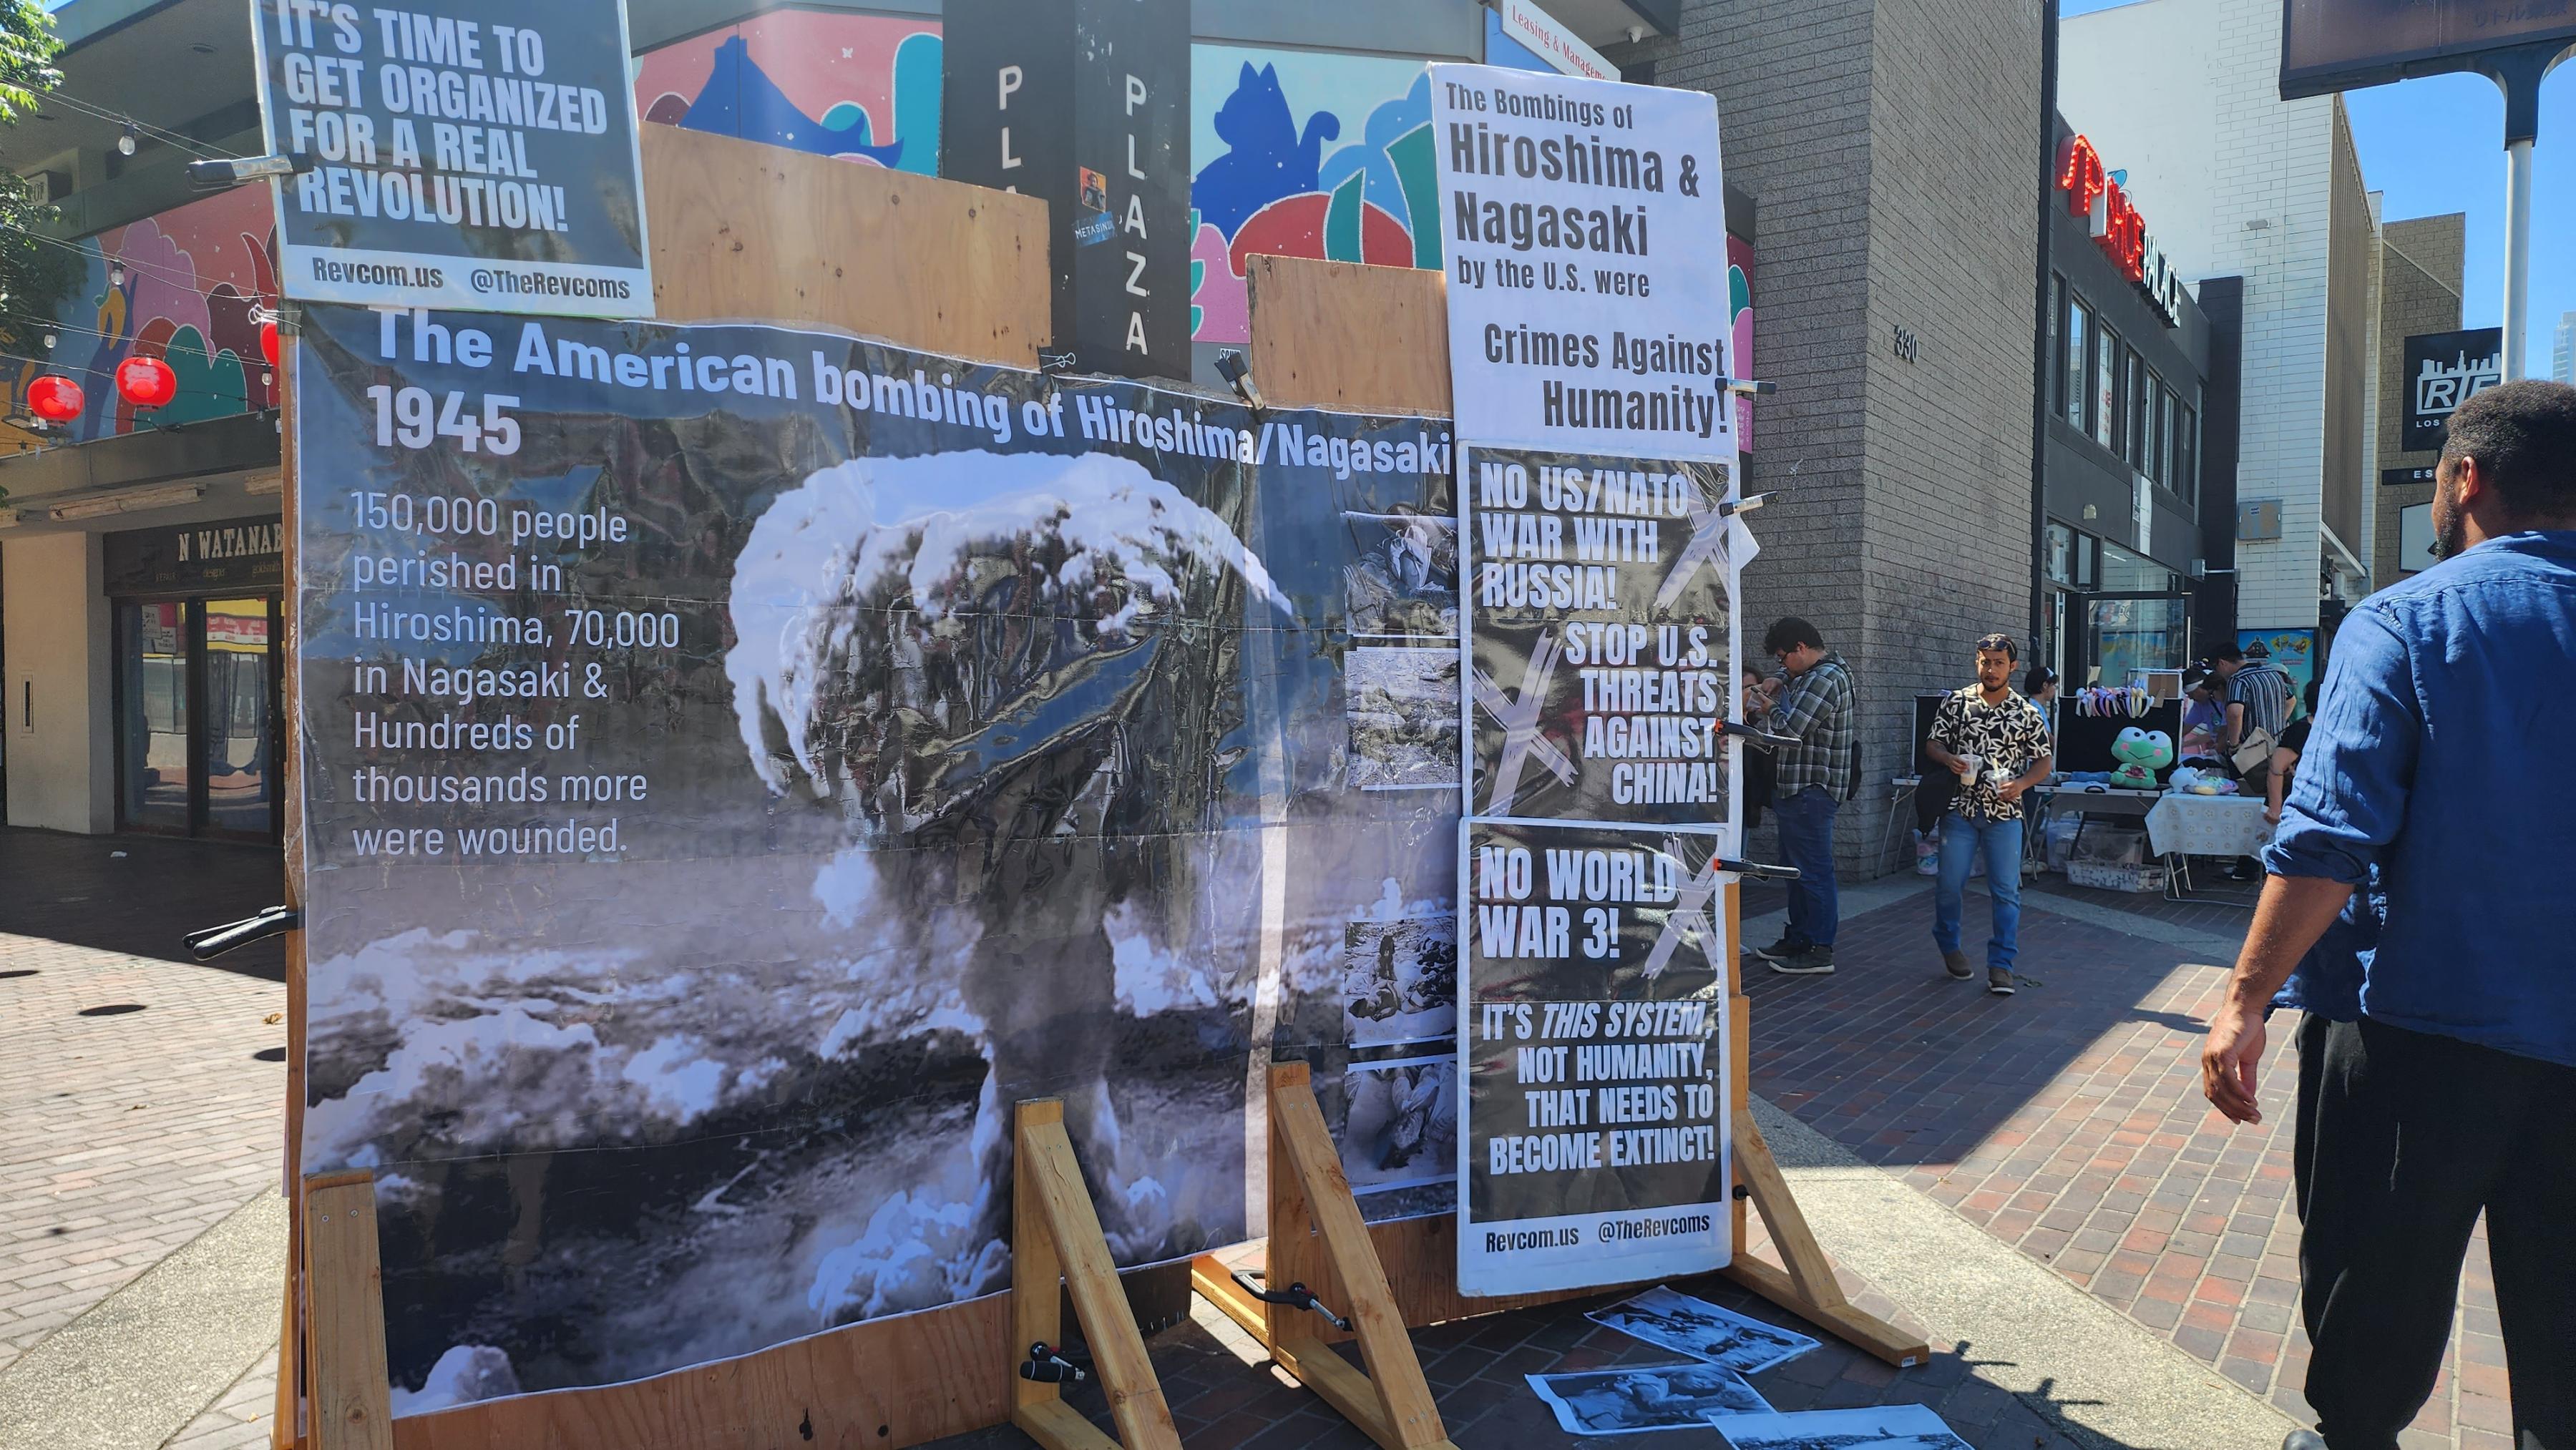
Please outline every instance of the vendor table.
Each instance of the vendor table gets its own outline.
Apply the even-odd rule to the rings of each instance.
[[[2244,795],[2203,796],[2182,793],[2165,795],[2145,815],[2150,849],[2164,857],[2169,867],[2167,895],[2178,900],[2191,891],[2187,860],[2194,856],[2235,858],[2255,855],[2270,840],[2274,825],[2265,818],[2266,802],[2261,798]]]

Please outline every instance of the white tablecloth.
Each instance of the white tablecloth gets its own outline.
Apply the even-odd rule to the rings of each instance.
[[[2254,796],[2201,796],[2186,794],[2166,794],[2144,817],[2151,847],[2157,854],[2230,857],[2254,855],[2270,838],[2274,827],[2265,818],[2265,800]]]

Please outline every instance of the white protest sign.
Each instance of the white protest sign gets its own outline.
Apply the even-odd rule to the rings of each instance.
[[[1715,100],[1702,93],[1466,65],[1432,66],[1431,101],[1444,239],[1456,425],[1463,440],[1670,458],[1732,459],[1736,452],[1733,409],[1724,383],[1732,368],[1722,170]]]

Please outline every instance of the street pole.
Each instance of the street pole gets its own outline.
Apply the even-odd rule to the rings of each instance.
[[[2527,137],[2509,142],[2506,148],[2507,184],[2506,188],[2502,380],[2509,382],[2527,377],[2527,334],[2533,162],[2533,140]]]
[[[2504,97],[2504,142],[2507,162],[2501,382],[2528,377],[2528,298],[2534,142],[2536,138],[2541,82],[2559,62],[2576,53],[2560,39],[2505,49],[2482,58],[2474,67],[2497,83]]]

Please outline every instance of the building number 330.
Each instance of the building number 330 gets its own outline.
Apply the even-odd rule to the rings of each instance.
[[[455,438],[462,452],[486,451],[498,455],[516,454],[521,445],[521,424],[504,411],[519,405],[517,396],[482,394],[479,415],[468,410],[466,394],[450,390],[441,397],[421,387],[396,388],[380,384],[366,390],[375,410],[375,443],[380,447],[428,448],[440,437]]]

